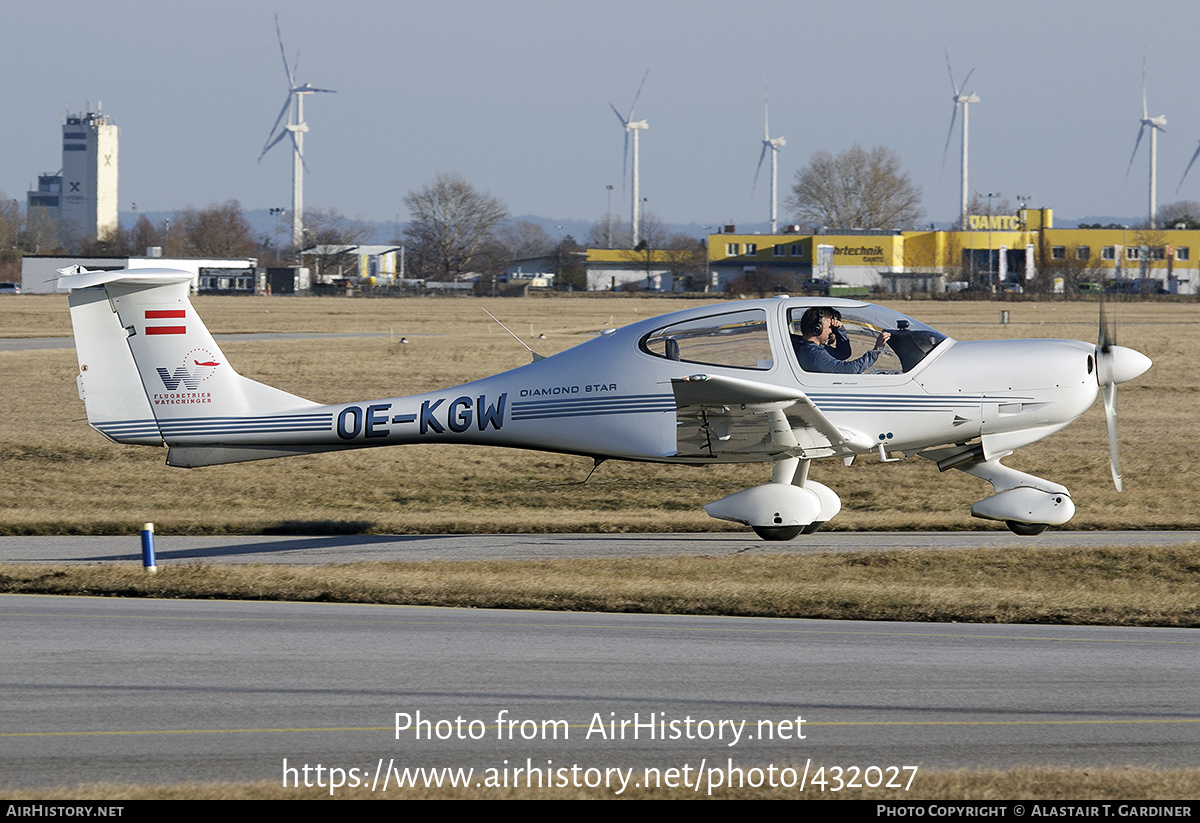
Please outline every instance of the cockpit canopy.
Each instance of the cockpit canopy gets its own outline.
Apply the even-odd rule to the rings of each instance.
[[[806,310],[822,303],[806,300],[802,305],[790,306],[786,313],[786,329],[774,339],[790,341],[786,351],[774,352],[769,324],[777,322],[782,313],[757,306],[733,311],[721,310],[659,328],[642,337],[640,347],[645,353],[684,363],[766,371],[784,358],[797,365],[795,347],[805,345],[800,330],[800,319]],[[851,350],[849,358],[857,358],[873,348],[881,332],[889,332],[890,338],[877,360],[864,374],[892,374],[910,371],[947,337],[933,328],[893,310],[872,304],[835,302]]]
[[[641,346],[645,352],[676,361],[698,364],[762,370],[770,370],[774,364],[767,324],[768,316],[764,309],[757,308],[732,312],[718,313],[678,323],[656,330],[643,338]]]
[[[838,307],[842,328],[850,342],[851,350],[848,359],[858,358],[874,347],[881,332],[889,332],[890,338],[874,364],[862,373],[869,374],[908,372],[923,360],[946,336],[919,321],[887,308],[870,304],[848,307]],[[788,312],[788,330],[795,346],[803,338],[800,327],[801,317],[810,306],[792,307]]]

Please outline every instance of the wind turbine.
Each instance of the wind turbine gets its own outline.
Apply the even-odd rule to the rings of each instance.
[[[954,108],[943,156],[943,169],[959,108],[961,105],[963,115],[962,120],[961,194],[961,218],[960,229],[965,229],[967,225],[968,197],[969,187],[968,183],[969,115],[969,105],[980,102],[980,98],[973,93],[966,93],[965,88],[974,69],[973,67],[966,77],[961,87],[955,83],[947,50],[946,61],[954,94],[953,98]]]
[[[1151,229],[1156,228],[1157,174],[1157,133],[1164,130],[1167,120],[1163,114],[1152,118],[1148,116],[1146,85],[1146,67],[1144,58],[1143,63],[1142,113],[1139,131],[1127,170],[1126,177],[1127,181],[1138,148],[1147,127],[1150,127],[1149,172],[1149,223]]]
[[[303,115],[303,98],[314,93],[336,93],[330,89],[314,88],[309,82],[301,86],[296,85],[295,74],[299,53],[289,69],[276,14],[275,20],[279,44],[288,83],[288,95],[267,139],[259,160],[274,146],[290,134],[293,145],[292,245],[298,251],[303,245],[303,172],[306,167],[303,156],[303,134],[309,130]],[[279,128],[290,109],[291,115],[287,124]]]
[[[771,153],[771,184],[770,207],[770,231],[773,236],[777,230],[777,154],[779,149],[787,144],[783,136],[773,139],[769,137],[768,113],[769,87],[764,99],[764,137],[762,142],[763,146],[755,176],[752,194],[756,185],[760,170],[769,149]]]
[[[647,120],[633,121],[632,118],[646,78],[648,74],[648,69],[640,84],[631,107],[627,116],[622,116],[613,104],[609,103],[625,130],[625,144],[623,166],[623,178],[628,165],[628,159],[630,138],[632,132],[633,157],[632,174],[632,204],[631,211],[632,245],[636,248],[639,243],[639,147],[638,138],[640,130],[648,129]]]

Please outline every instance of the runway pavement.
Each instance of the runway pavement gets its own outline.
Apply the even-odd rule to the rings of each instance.
[[[0,789],[105,782],[125,783],[305,779],[337,767],[346,784],[390,778],[390,793],[406,768],[475,768],[470,780],[518,779],[513,769],[541,769],[541,779],[612,780],[646,780],[648,769],[688,769],[693,779],[718,767],[775,768],[780,780],[822,763],[907,781],[914,767],[1003,766],[1022,764],[1191,766],[1200,747],[1200,637],[1193,630],[878,623],[502,611],[318,604],[198,602],[14,596],[0,599]],[[780,545],[747,534],[158,537],[159,562],[314,563],[393,560],[710,555],[756,552],[975,547],[1176,544],[1200,539],[1192,532],[1048,532],[1032,539],[993,531],[924,533],[820,533]],[[135,537],[1,537],[0,562],[139,562],[139,540]],[[423,739],[395,728],[398,715],[431,723]]]
[[[715,767],[857,767],[861,769],[913,766],[1006,766],[1022,764],[1195,766],[1200,734],[1200,637],[1192,630],[1035,626],[911,624],[530,612],[314,604],[171,601],[5,596],[0,597],[0,702],[0,787],[41,787],[99,781],[136,782],[285,779],[284,763],[303,781],[303,766],[345,769],[344,778],[369,782],[381,768],[473,767],[472,784],[484,779],[489,768],[513,781],[513,768],[564,769],[581,778],[620,780],[603,768],[635,769],[632,780],[645,780],[647,767],[689,769],[693,778]],[[430,723],[419,740],[411,727],[396,732],[396,713]]]
[[[371,560],[460,560],[694,556],[742,553],[796,553],[900,549],[943,549],[1033,547],[1050,549],[1074,546],[1170,545],[1200,541],[1200,531],[1048,531],[1037,537],[1019,537],[1006,531],[948,532],[822,532],[775,544],[761,540],[747,532],[687,534],[545,534],[541,535],[291,536],[156,537],[158,563],[185,562],[324,564]],[[0,562],[53,562],[57,563],[140,562],[139,537],[54,536],[50,537],[0,537]]]

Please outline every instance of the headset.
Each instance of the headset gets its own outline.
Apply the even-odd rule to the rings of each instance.
[[[837,310],[829,307],[813,307],[805,311],[800,320],[800,332],[802,337],[816,337],[822,332],[824,318],[841,320],[841,315]]]

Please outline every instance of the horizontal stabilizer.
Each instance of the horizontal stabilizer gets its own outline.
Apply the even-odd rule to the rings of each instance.
[[[174,467],[188,468],[244,462],[283,457],[354,449],[355,445],[303,445],[274,447],[238,446],[173,446],[168,450],[167,465]]]

